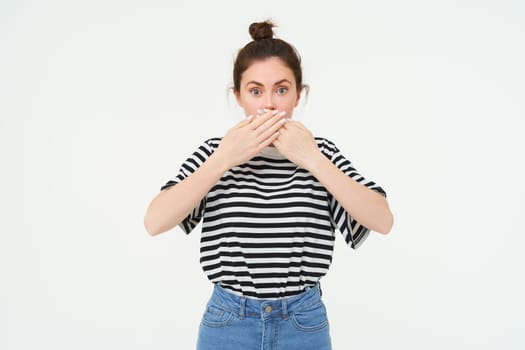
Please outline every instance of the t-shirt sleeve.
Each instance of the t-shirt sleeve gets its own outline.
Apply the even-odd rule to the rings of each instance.
[[[214,151],[219,141],[215,139],[210,139],[201,144],[195,152],[183,162],[178,173],[174,178],[169,180],[166,184],[161,187],[161,191],[167,190],[182,181],[197,170],[209,157]],[[179,225],[180,228],[188,235],[200,222],[203,216],[206,203],[206,196],[199,203]]]
[[[354,219],[348,213],[333,196],[329,194],[329,203],[332,225],[340,230],[347,244],[356,249],[363,243],[370,233],[370,229],[362,225]],[[343,156],[339,150],[332,142],[323,139],[320,145],[322,152],[340,169],[347,175],[359,183],[370,189],[375,191],[386,197],[386,192],[378,185],[374,182],[366,179],[356,170],[351,162]]]

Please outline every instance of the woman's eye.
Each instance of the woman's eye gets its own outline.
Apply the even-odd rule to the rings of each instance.
[[[277,93],[280,94],[285,94],[288,90],[288,88],[284,87],[280,87],[277,89]]]
[[[252,88],[251,90],[250,88],[250,93],[255,96],[257,96],[261,94],[261,93],[260,89],[256,88]]]

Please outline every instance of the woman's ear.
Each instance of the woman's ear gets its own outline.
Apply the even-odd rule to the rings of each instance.
[[[238,106],[242,106],[241,103],[241,99],[239,91],[238,91],[234,88],[232,88],[232,91],[235,97],[237,102],[240,105]]]
[[[294,107],[297,107],[299,103],[301,96],[300,92],[299,94],[298,92],[296,102]]]
[[[304,86],[302,87],[297,92],[297,97],[294,107],[297,107],[300,101],[301,95],[302,95],[302,91],[306,89],[305,88]]]
[[[303,93],[307,96],[305,98],[309,97],[308,96],[309,90],[309,85],[305,84],[303,84],[301,88],[298,90],[297,95],[297,99],[295,105],[296,108],[299,103],[302,95]]]

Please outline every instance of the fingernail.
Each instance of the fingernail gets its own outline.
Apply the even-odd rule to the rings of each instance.
[[[278,110],[273,110],[272,113],[272,115],[276,115],[278,112]]]
[[[281,111],[279,114],[279,116],[284,116],[286,113],[286,111]]]
[[[263,111],[261,109],[257,109],[256,113],[257,111],[257,114],[263,114]]]

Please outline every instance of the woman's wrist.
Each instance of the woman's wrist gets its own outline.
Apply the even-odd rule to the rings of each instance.
[[[208,158],[207,163],[209,163],[211,168],[216,169],[218,173],[222,176],[225,172],[232,168],[234,166],[230,166],[225,157],[222,157],[219,151],[216,151]]]
[[[319,150],[309,161],[308,167],[307,169],[310,173],[316,177],[322,172],[327,169],[328,166],[332,165],[331,161],[320,151]]]

